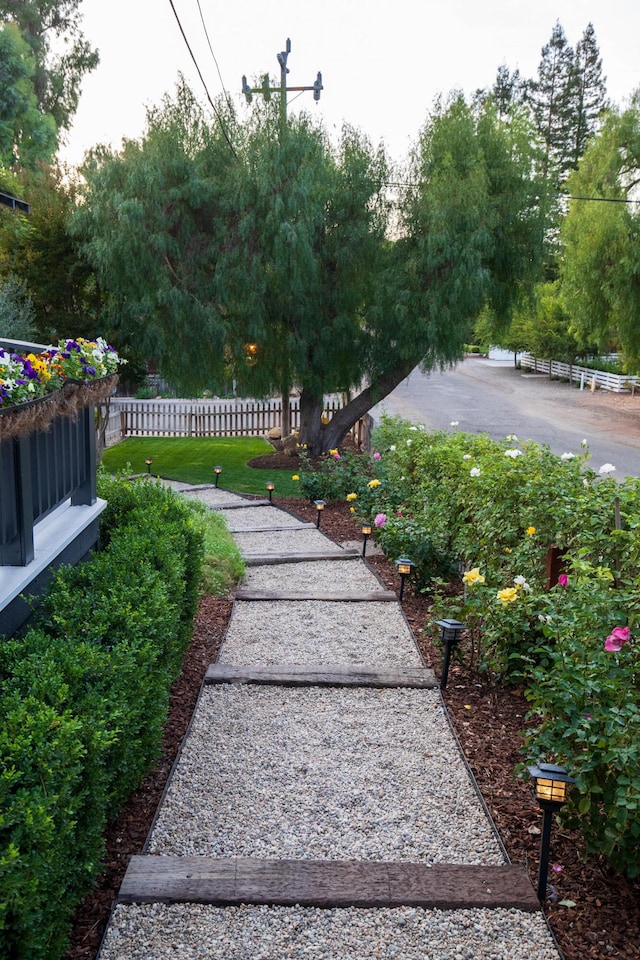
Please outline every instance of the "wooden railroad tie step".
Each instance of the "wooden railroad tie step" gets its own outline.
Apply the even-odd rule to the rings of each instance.
[[[344,666],[324,665],[317,666],[285,664],[269,667],[238,666],[224,663],[216,663],[209,666],[205,678],[205,684],[238,683],[289,686],[318,686],[392,688],[407,687],[421,689],[432,689],[438,687],[433,669],[422,667],[408,667],[384,670],[365,667],[353,668]]]
[[[216,510],[226,510],[243,509],[253,507],[257,507],[274,506],[268,499],[263,499],[259,500],[248,500],[240,502],[236,501],[223,502],[210,505],[211,509]]]
[[[360,551],[349,549],[334,548],[315,552],[304,551],[262,554],[244,554],[243,558],[246,565],[251,566],[267,565],[285,563],[294,563],[306,561],[333,560],[348,560],[362,557]]]
[[[241,534],[246,533],[250,534],[261,533],[284,532],[290,532],[295,533],[302,530],[306,531],[312,528],[316,530],[316,525],[312,523],[305,523],[301,522],[297,525],[285,524],[264,526],[249,528],[235,528],[229,524],[229,532],[233,534]]]
[[[382,907],[409,906],[444,909],[493,908],[513,908],[529,912],[539,911],[540,905],[528,876],[523,868],[511,865],[422,864],[403,862],[284,860],[264,860],[249,858],[219,859],[201,857],[147,856],[132,856],[118,896],[120,903],[189,902],[222,906],[256,904],[314,907]]]
[[[397,595],[392,591],[383,590],[363,591],[354,592],[350,591],[302,590],[298,591],[292,590],[264,590],[248,587],[239,587],[235,593],[235,599],[242,601],[297,601],[314,600],[330,602],[393,602],[398,600]]]

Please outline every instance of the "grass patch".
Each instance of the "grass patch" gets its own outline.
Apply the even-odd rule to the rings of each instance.
[[[265,485],[268,480],[276,484],[274,496],[295,497],[300,495],[299,484],[291,479],[296,467],[289,471],[279,470],[255,469],[247,466],[248,460],[274,452],[272,446],[265,439],[236,437],[232,438],[129,438],[103,452],[102,464],[109,473],[121,472],[142,473],[146,471],[145,459],[152,459],[151,475],[192,484],[215,483],[214,466],[222,466],[219,487],[238,493],[266,495]]]
[[[225,518],[219,513],[210,509],[200,501],[187,496],[185,500],[192,509],[197,512],[204,529],[204,556],[201,574],[200,589],[201,594],[207,596],[225,596],[234,585],[244,576],[245,568],[244,561],[232,535],[228,530]]]

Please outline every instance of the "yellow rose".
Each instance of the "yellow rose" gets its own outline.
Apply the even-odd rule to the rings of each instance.
[[[531,536],[535,534],[536,530],[535,526],[529,526],[525,531],[527,535]]]
[[[512,587],[508,587],[498,591],[497,595],[497,599],[500,600],[503,605],[507,605],[515,600],[517,596],[517,592],[516,588]]]
[[[485,583],[485,577],[480,574],[479,566],[464,573],[463,578],[464,582],[469,585],[473,585],[477,583]]]
[[[292,480],[295,481],[299,481],[300,478],[298,474],[294,474],[292,477]]]
[[[350,513],[354,514],[355,512],[355,507],[352,506],[348,509],[350,509]]]
[[[338,453],[338,449],[336,448],[334,448],[329,450],[329,455],[334,456]]]

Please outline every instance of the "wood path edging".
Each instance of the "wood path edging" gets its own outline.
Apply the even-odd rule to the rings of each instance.
[[[354,668],[337,665],[324,665],[318,666],[286,664],[266,667],[243,666],[217,662],[209,666],[204,681],[206,685],[229,683],[235,683],[292,686],[323,686],[346,687],[391,688],[405,687],[421,689],[435,689],[438,684],[433,670],[425,667],[406,667],[385,670],[363,667]]]
[[[352,591],[335,591],[331,593],[317,590],[264,590],[248,587],[239,587],[234,594],[236,600],[260,602],[265,601],[300,601],[313,600],[325,602],[397,602],[397,596],[393,591],[381,590],[363,591],[356,593]]]
[[[361,551],[353,549],[338,549],[310,552],[294,552],[262,554],[243,554],[244,563],[249,566],[266,565],[285,563],[296,563],[304,561],[335,560],[343,560],[361,558]]]
[[[220,906],[255,904],[313,907],[387,907],[410,906],[436,909],[513,908],[528,912],[540,911],[540,905],[526,871],[514,865],[490,865],[428,864],[404,862],[292,860],[266,860],[250,858],[218,858],[147,855],[132,857],[118,895],[119,903],[202,903]]]

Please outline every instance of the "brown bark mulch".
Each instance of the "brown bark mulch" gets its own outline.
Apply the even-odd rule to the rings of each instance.
[[[463,750],[512,862],[525,865],[536,885],[541,819],[528,784],[514,776],[514,767],[524,759],[520,753],[527,703],[521,690],[499,688],[469,669],[467,652],[463,645],[452,662],[444,699]],[[108,830],[105,869],[93,892],[82,902],[74,920],[71,946],[64,960],[95,960],[109,915],[130,856],[141,852],[163,790],[186,731],[207,666],[216,660],[232,607],[232,599],[203,598],[195,623],[193,639],[185,658],[183,672],[173,689],[169,718],[158,763]],[[584,858],[580,836],[555,826],[552,835],[551,863],[562,869],[550,875],[559,902],[546,904],[545,910],[566,960],[594,960],[607,957],[636,960],[640,954],[640,881],[628,881],[613,872],[597,857]],[[430,599],[405,586],[403,609],[425,662],[440,673],[441,651],[425,627],[430,621]],[[322,531],[338,542],[361,539],[345,502],[328,503],[322,518]],[[368,555],[367,560],[387,588],[398,590],[399,584],[392,562],[383,557]],[[275,504],[286,508],[306,521],[316,519],[315,506],[299,500],[274,499]],[[575,902],[574,907],[560,906],[561,899]]]

